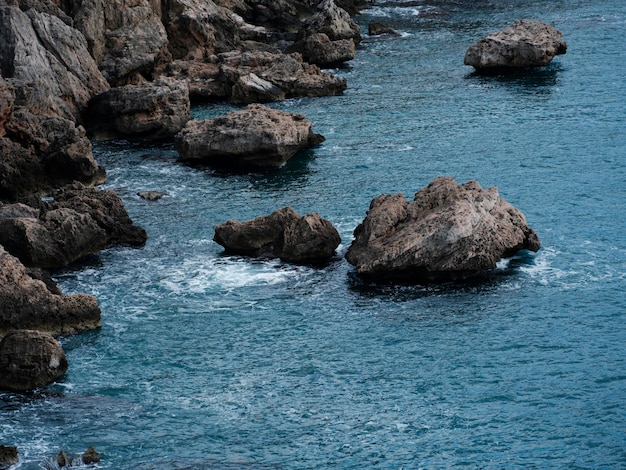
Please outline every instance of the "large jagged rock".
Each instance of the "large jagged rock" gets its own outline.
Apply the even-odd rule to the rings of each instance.
[[[33,330],[18,330],[8,333],[0,342],[0,389],[15,391],[25,391],[52,383],[66,372],[68,365],[65,354],[60,344],[49,334]]]
[[[536,67],[546,65],[557,55],[566,53],[567,45],[562,38],[562,33],[552,26],[538,21],[528,20],[518,20],[505,30],[490,34],[469,47],[465,55],[464,64],[472,66],[479,71],[484,72]]]
[[[524,215],[500,197],[495,187],[484,190],[474,180],[459,186],[451,177],[440,177],[416,193],[413,202],[409,202],[400,194],[379,196],[372,201],[366,218],[354,231],[355,239],[346,253],[346,259],[357,268],[357,273],[367,279],[383,281],[429,282],[461,279],[477,275],[494,268],[500,259],[511,256],[523,249],[537,251],[540,247],[538,236],[526,223]]]
[[[318,11],[308,19],[307,19],[298,35],[296,42],[288,50],[302,53],[304,60],[310,63],[322,66],[328,66],[352,60],[355,55],[356,46],[361,40],[360,30],[358,25],[353,21],[348,12],[335,4],[334,0],[323,0],[318,6]]]
[[[328,260],[334,253],[341,240],[339,234],[332,224],[315,213],[311,213],[302,217],[290,207],[285,207],[267,216],[261,216],[247,221],[241,222],[230,220],[217,226],[215,230],[214,240],[229,252],[237,254],[260,257],[276,257],[288,262],[299,263],[312,263]]]
[[[13,255],[19,258],[25,265],[47,269],[63,267],[87,255],[96,253],[109,245],[119,244],[142,245],[147,237],[143,229],[134,225],[123,206],[121,199],[113,191],[100,191],[94,188],[87,188],[76,182],[73,186],[67,187],[56,194],[55,200],[35,212],[22,204],[0,206],[0,244]]]
[[[104,171],[93,158],[90,143],[80,125],[81,114],[91,97],[108,89],[108,85],[88,51],[84,37],[57,17],[31,9],[25,12],[14,6],[1,2],[0,7],[0,74],[3,78],[0,82],[0,200],[15,200],[31,192],[39,191],[43,192],[75,180],[90,184],[101,182],[105,177]]]
[[[68,2],[68,13],[73,17],[75,26],[86,38],[89,50],[108,81],[114,85],[126,84],[136,80],[137,75],[151,76],[154,69],[160,62],[169,60],[167,33],[161,19],[161,3],[150,0],[86,0],[79,2]]]
[[[298,151],[321,142],[324,138],[312,131],[312,123],[302,115],[275,110],[262,105],[253,104],[242,110],[229,113],[225,116],[207,120],[191,120],[177,136],[176,147],[182,160],[191,163],[201,163],[214,166],[244,168],[278,167],[295,155]]]
[[[43,271],[29,270],[15,257],[6,252],[4,248],[0,245],[0,337],[15,329],[34,329],[47,332],[53,335],[68,335],[101,327],[101,313],[95,297],[85,294],[63,295],[58,287]]]
[[[158,139],[172,137],[179,132],[190,118],[190,110],[189,89],[186,82],[163,77],[155,81],[137,85],[128,85],[114,88],[95,97],[91,102],[89,108],[90,123],[89,130],[97,137],[134,137]]]

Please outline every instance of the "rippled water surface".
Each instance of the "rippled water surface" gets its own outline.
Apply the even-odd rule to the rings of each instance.
[[[348,79],[349,89],[340,97],[289,100],[272,106],[306,115],[327,141],[270,173],[233,175],[181,165],[171,148],[116,142],[94,144],[97,158],[108,170],[107,188],[118,191],[135,222],[145,227],[151,237],[143,249],[113,248],[55,275],[65,292],[89,292],[98,297],[103,317],[103,329],[62,340],[71,368],[58,383],[28,396],[0,394],[0,443],[19,446],[22,469],[39,468],[61,449],[78,454],[92,444],[103,456],[99,468],[184,469],[198,468],[626,468],[626,162],[626,8],[622,0],[376,2],[357,19],[365,32],[369,21],[382,21],[401,32],[399,37],[364,38],[355,61],[334,72]],[[438,175],[451,175],[460,183],[474,178],[484,187],[497,185],[502,196],[523,212],[542,240],[542,250],[503,262],[490,279],[480,283],[421,287],[363,286],[342,257],[371,200],[379,194],[401,192],[408,198]],[[303,214],[314,210],[333,222],[343,238],[337,258],[322,270],[227,255],[212,240],[215,224],[233,218],[242,220],[271,212],[288,204]],[[569,44],[568,52],[537,72],[501,77],[476,77],[462,62],[467,45],[519,18],[539,19],[556,25]],[[195,117],[212,117],[233,109],[225,104],[194,108]],[[143,189],[166,192],[162,200],[148,203],[135,195]]]

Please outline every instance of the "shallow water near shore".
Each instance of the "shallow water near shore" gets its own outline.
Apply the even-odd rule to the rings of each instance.
[[[399,37],[364,38],[354,62],[334,72],[348,79],[348,90],[340,97],[288,100],[271,106],[305,114],[327,141],[272,172],[233,174],[181,165],[172,147],[113,142],[94,144],[94,154],[110,175],[105,187],[118,191],[134,221],[151,236],[144,248],[112,248],[54,275],[64,291],[96,294],[102,310],[103,329],[62,340],[71,368],[58,383],[31,395],[0,394],[0,443],[19,447],[22,469],[40,468],[57,452],[80,453],[92,445],[101,455],[100,469],[302,468],[622,468],[626,466],[626,131],[626,9],[622,1],[440,1],[387,1],[374,4],[357,18],[365,32],[369,21],[381,21],[401,32]],[[440,174],[499,188],[501,196],[521,210],[542,241],[542,250],[503,261],[493,275],[479,282],[434,286],[374,286],[361,283],[342,257],[373,196],[401,192],[408,198]],[[333,222],[343,238],[337,257],[327,267],[315,268],[227,255],[212,240],[215,225],[228,219],[245,220],[287,205],[303,214],[314,211]],[[480,77],[462,63],[467,46],[519,18],[539,19],[557,26],[568,43],[568,52],[540,71],[506,76]],[[192,110],[196,118],[212,117],[236,108],[226,105],[208,105]],[[160,201],[148,202],[135,195],[146,189],[167,193]]]

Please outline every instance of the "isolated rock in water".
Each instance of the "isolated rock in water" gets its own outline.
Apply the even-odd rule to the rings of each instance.
[[[355,48],[361,40],[360,30],[357,24],[353,21],[348,12],[337,6],[333,0],[324,0],[318,6],[318,12],[307,19],[298,35],[296,42],[287,50],[291,52],[301,52],[304,60],[310,63],[322,66],[332,65],[354,59],[355,53]]]
[[[89,465],[93,463],[97,463],[100,462],[100,455],[91,445],[82,455],[82,461],[85,465]]]
[[[278,167],[291,158],[300,150],[323,141],[323,136],[312,132],[312,123],[302,115],[280,111],[257,104],[253,104],[242,110],[230,113],[225,116],[207,120],[191,120],[177,136],[176,146],[182,160],[191,163],[202,163],[216,166],[241,168],[252,167]]]
[[[480,71],[527,68],[546,65],[557,55],[566,53],[567,45],[562,38],[562,33],[550,25],[538,21],[528,20],[518,20],[505,30],[496,33],[492,33],[467,49],[463,64],[472,66]]]
[[[108,246],[117,244],[142,245],[147,238],[145,231],[140,227],[134,225],[127,213],[120,198],[113,191],[101,191],[95,188],[86,188],[78,182],[57,192],[53,201],[35,212],[29,212],[21,205],[0,206],[0,244],[13,255],[19,258],[25,265],[49,269],[63,267],[89,254],[96,253]]]
[[[33,270],[28,270],[18,259],[6,252],[4,248],[0,245],[0,338],[11,330],[20,329],[34,329],[48,332],[54,335],[68,335],[101,327],[101,314],[95,297],[85,294],[63,295],[58,287],[48,276],[44,276],[42,272],[35,274]]]
[[[0,470],[7,470],[13,465],[18,464],[19,460],[17,448],[14,446],[8,446],[0,445]]]
[[[141,191],[137,193],[138,196],[148,201],[156,201],[160,199],[167,194],[157,191]]]
[[[0,343],[0,389],[16,391],[23,391],[50,384],[66,372],[68,365],[64,352],[60,344],[49,334],[33,330],[17,330],[7,334]]]
[[[382,23],[376,22],[372,22],[368,24],[368,32],[369,36],[388,35],[400,35],[395,29],[389,27]]]
[[[340,241],[340,236],[332,224],[315,213],[311,213],[302,217],[290,207],[285,207],[267,216],[262,216],[243,222],[231,220],[216,226],[214,240],[228,251],[232,253],[252,256],[267,257],[277,257],[289,262],[300,263],[314,262],[326,260],[332,256]]]
[[[181,130],[190,118],[190,110],[189,89],[187,83],[169,78],[163,77],[153,82],[148,82],[138,85],[128,85],[114,88],[97,96],[91,101],[89,106],[90,130],[98,137],[118,137],[163,138],[172,137]]]
[[[413,202],[409,202],[400,194],[379,196],[372,201],[366,218],[354,231],[355,239],[346,253],[346,259],[357,268],[357,273],[364,278],[383,281],[428,282],[461,279],[477,275],[494,268],[500,259],[511,256],[523,249],[537,251],[540,247],[538,236],[526,223],[524,215],[499,196],[497,188],[482,189],[474,180],[459,186],[451,177],[440,177],[416,193]]]

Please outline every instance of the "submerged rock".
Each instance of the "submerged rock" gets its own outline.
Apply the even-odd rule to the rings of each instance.
[[[538,21],[528,20],[518,20],[505,30],[490,34],[469,47],[465,55],[464,64],[472,66],[479,71],[483,72],[536,67],[546,65],[557,55],[566,53],[567,45],[562,38],[562,33],[552,26]]]
[[[295,155],[299,151],[323,141],[323,136],[312,132],[312,123],[302,115],[275,110],[262,105],[253,104],[242,110],[229,113],[225,116],[207,120],[191,120],[176,137],[176,146],[182,160],[191,163],[201,163],[215,166],[241,168],[251,167],[255,168],[278,167]]]
[[[540,247],[538,236],[526,223],[524,215],[499,196],[497,188],[482,189],[474,180],[459,186],[451,177],[439,177],[415,194],[414,199],[411,203],[400,194],[379,196],[372,200],[367,216],[354,232],[355,239],[346,253],[346,259],[357,268],[357,273],[367,279],[382,281],[425,282],[435,282],[468,278],[495,268],[500,259],[511,256],[523,249],[537,251]]]
[[[23,391],[50,384],[66,372],[68,365],[64,352],[60,344],[49,334],[33,330],[16,330],[7,334],[0,343],[0,389],[16,391]]]
[[[382,23],[378,22],[372,22],[368,24],[368,32],[369,36],[390,35],[396,36],[400,34],[394,29],[389,27]]]
[[[47,332],[53,335],[68,335],[101,327],[101,313],[95,297],[85,294],[63,295],[58,287],[45,272],[29,270],[15,257],[6,252],[4,248],[0,245],[0,337],[15,329],[34,329]]]
[[[334,253],[341,240],[337,231],[330,222],[321,218],[317,213],[311,213],[302,217],[290,207],[285,207],[267,216],[262,216],[243,222],[230,220],[217,226],[215,230],[214,240],[228,251],[232,253],[260,257],[276,257],[288,262],[301,263],[313,263],[329,259]]]

